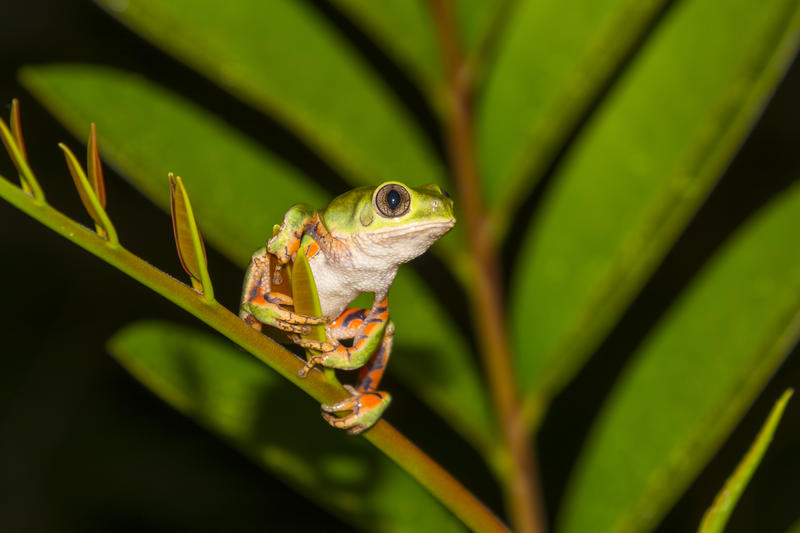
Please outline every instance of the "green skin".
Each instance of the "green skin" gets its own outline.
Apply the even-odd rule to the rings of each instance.
[[[399,265],[417,257],[454,225],[453,202],[443,190],[434,184],[411,189],[399,182],[387,182],[375,187],[361,187],[338,196],[321,212],[303,204],[294,205],[285,215],[283,223],[275,231],[267,246],[254,254],[245,281],[241,317],[257,328],[266,324],[289,332],[292,342],[320,353],[310,355],[300,374],[303,378],[316,365],[341,369],[362,369],[357,387],[348,387],[351,397],[333,406],[322,405],[323,415],[330,424],[356,434],[365,430],[378,420],[390,401],[389,393],[376,390],[390,353],[394,328],[389,319],[387,295]],[[282,265],[293,261],[300,246],[306,254],[317,286],[322,314],[321,318],[305,316],[286,309],[293,302],[289,296],[273,291],[269,273],[270,261]],[[349,303],[363,292],[375,294],[372,309],[346,309]],[[303,339],[312,325],[325,324],[326,342]],[[352,347],[346,347],[338,341],[352,338]],[[350,410],[348,415],[338,418],[332,414]]]

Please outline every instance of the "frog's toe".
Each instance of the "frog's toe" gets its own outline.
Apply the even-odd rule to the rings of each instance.
[[[326,356],[319,354],[309,356],[306,363],[298,372],[298,376],[302,378],[307,377],[308,373],[312,370],[314,366],[319,365],[323,365]]]
[[[307,335],[311,333],[311,326],[305,325],[295,324],[281,320],[275,320],[274,326],[284,331],[299,335]]]
[[[342,401],[332,405],[322,405],[322,415],[329,424],[334,427],[347,430],[351,434],[357,434],[363,432],[377,422],[392,400],[389,393],[382,391],[367,391],[365,392],[357,392],[352,396]],[[337,417],[333,413],[350,411],[350,413],[342,417]],[[352,393],[353,389],[347,389]]]
[[[296,335],[291,336],[291,338],[294,343],[306,349],[315,350],[321,352],[327,352],[332,351],[336,348],[332,343],[306,339]]]

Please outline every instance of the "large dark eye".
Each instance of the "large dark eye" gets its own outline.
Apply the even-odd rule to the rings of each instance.
[[[376,208],[381,215],[388,218],[398,217],[407,213],[410,208],[410,195],[407,189],[397,184],[387,184],[377,191],[375,198]]]

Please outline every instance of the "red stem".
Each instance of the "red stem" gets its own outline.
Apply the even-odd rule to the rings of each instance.
[[[472,314],[497,415],[500,421],[511,465],[506,477],[506,499],[513,525],[517,531],[528,533],[542,532],[546,529],[533,445],[523,419],[510,357],[505,307],[502,296],[502,281],[497,245],[487,227],[488,218],[481,197],[474,146],[473,113],[471,102],[473,80],[461,52],[451,2],[447,0],[431,0],[434,18],[447,76],[446,97],[447,101],[446,138],[459,205],[463,215],[475,279],[471,296]]]

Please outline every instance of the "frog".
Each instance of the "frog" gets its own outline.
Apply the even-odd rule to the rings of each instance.
[[[359,371],[355,386],[343,385],[350,397],[334,404],[321,406],[322,416],[332,426],[356,435],[370,428],[379,420],[391,401],[391,394],[378,388],[390,356],[396,325],[390,320],[388,294],[400,265],[419,256],[455,225],[454,201],[445,190],[434,184],[410,187],[399,181],[388,181],[376,186],[357,187],[336,197],[324,209],[316,210],[307,204],[296,204],[285,213],[282,223],[273,227],[273,235],[264,247],[254,252],[245,276],[240,314],[242,319],[258,330],[265,324],[284,332],[289,341],[307,350],[307,360],[297,374],[304,379],[314,367]],[[295,260],[300,249],[305,254],[317,289],[321,312],[319,317],[295,313],[291,296],[279,290],[282,280],[281,269]],[[374,301],[369,309],[349,306],[362,293],[371,293]],[[318,325],[325,326],[325,341],[302,338]]]

